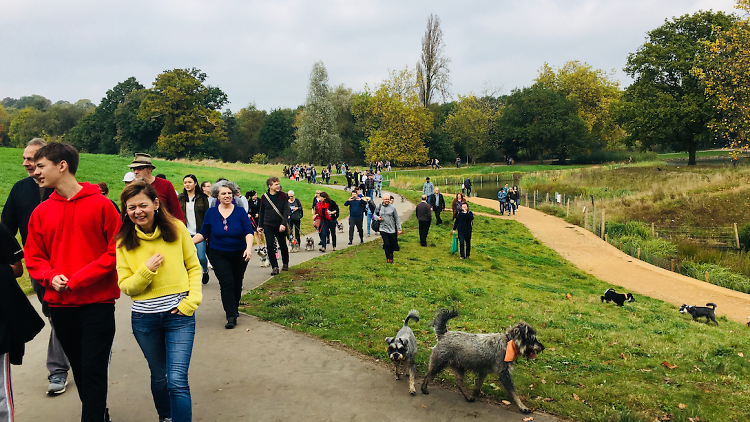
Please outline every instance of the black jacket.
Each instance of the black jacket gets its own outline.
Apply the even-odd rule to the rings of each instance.
[[[466,234],[471,235],[472,231],[472,224],[474,217],[472,211],[467,211],[466,213],[460,212],[456,215],[453,230],[458,230],[458,232]]]
[[[420,202],[416,207],[415,213],[418,221],[423,222],[431,222],[432,218],[432,214],[430,205],[425,202]]]
[[[297,197],[293,202],[289,204],[290,208],[290,220],[298,221],[302,219],[304,215],[302,206],[300,201]],[[296,211],[291,212],[291,206],[293,206],[297,207]]]
[[[434,200],[435,194],[429,196],[427,201],[430,206],[431,206],[438,211],[442,211],[446,207],[443,194],[439,194],[438,203],[437,208],[434,204]]]
[[[287,222],[290,215],[290,209],[287,194],[281,191],[277,192],[274,204],[278,210],[282,215],[280,216],[266,198],[271,198],[270,191],[268,191],[260,197],[260,208],[258,221],[261,227],[270,226],[278,227]]]
[[[30,176],[15,183],[10,192],[2,212],[1,221],[14,236],[19,230],[24,244],[28,233],[28,225],[30,217],[35,208],[44,200],[48,199],[54,189],[46,188],[40,198],[40,189],[35,180]]]
[[[471,179],[467,177],[464,181],[464,184],[466,188],[471,188],[472,184],[471,181]]]

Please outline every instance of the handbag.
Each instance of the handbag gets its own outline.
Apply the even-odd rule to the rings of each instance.
[[[457,236],[454,232],[451,247],[451,252],[452,254],[457,252],[459,249],[459,248]]]
[[[380,226],[381,221],[375,217],[379,217],[380,207],[379,205],[376,210],[376,213],[373,213],[372,216],[371,229],[376,232],[379,232]]]

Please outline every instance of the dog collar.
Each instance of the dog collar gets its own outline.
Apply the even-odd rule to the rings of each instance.
[[[506,354],[504,360],[506,362],[513,362],[517,357],[519,352],[515,342],[511,340],[510,336],[506,332],[507,341]]]

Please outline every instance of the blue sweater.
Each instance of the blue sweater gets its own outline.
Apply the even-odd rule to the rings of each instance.
[[[362,219],[364,216],[364,206],[362,201],[358,200],[348,200],[343,204],[350,207],[350,217],[354,219]],[[363,203],[366,204],[366,202]]]
[[[224,219],[221,215],[218,207],[211,208],[206,212],[201,230],[199,232],[204,238],[209,240],[210,247],[214,249],[229,252],[241,250],[245,250],[247,246],[245,238],[247,234],[253,234],[252,224],[248,216],[243,207],[235,205],[233,212],[226,220],[227,231],[224,230]]]

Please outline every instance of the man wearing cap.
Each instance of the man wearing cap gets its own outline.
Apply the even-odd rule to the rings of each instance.
[[[142,179],[153,186],[157,192],[160,202],[164,205],[171,215],[185,223],[185,218],[178,200],[175,189],[171,183],[165,179],[158,178],[152,175],[152,172],[155,167],[152,163],[152,158],[149,154],[141,153],[136,153],[135,158],[129,166],[132,169],[136,179]]]
[[[430,177],[427,177],[422,190],[422,195],[424,195],[428,197],[428,198],[434,194],[435,189],[433,185],[430,181]]]
[[[13,236],[20,231],[23,245],[27,241],[29,221],[32,213],[39,204],[48,199],[50,195],[54,192],[54,188],[46,188],[40,187],[37,180],[33,175],[36,168],[34,158],[36,151],[47,144],[45,140],[40,138],[35,138],[29,141],[23,152],[23,165],[29,176],[17,182],[11,190],[2,212],[1,219]],[[70,365],[56,335],[54,326],[50,323],[51,329],[47,353],[47,364],[49,385],[47,392],[51,397],[65,392]],[[44,315],[49,318],[48,304],[44,300],[45,290],[36,279],[31,279],[32,286],[42,304],[42,310]]]
[[[122,181],[124,182],[126,186],[128,185],[135,180],[135,174],[132,172],[127,172],[124,177]]]

